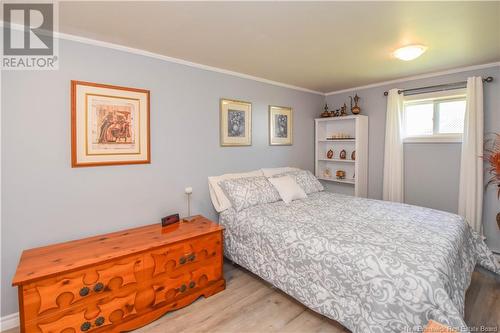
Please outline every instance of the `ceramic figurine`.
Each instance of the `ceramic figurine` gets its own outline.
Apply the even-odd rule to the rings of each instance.
[[[336,173],[336,178],[339,179],[345,179],[345,171],[341,170],[337,170]]]
[[[331,173],[330,169],[326,168],[323,172],[323,176],[326,178],[331,178]]]
[[[353,151],[351,154],[351,159],[354,160],[355,160],[356,155],[356,151]]]
[[[324,118],[326,117],[330,117],[331,115],[332,114],[328,111],[328,107],[326,103],[324,109],[324,113],[323,111],[320,116]]]
[[[345,102],[344,104],[341,108],[340,116],[345,116],[347,115],[346,108],[347,110],[347,106]]]
[[[346,159],[346,151],[344,150],[343,149],[340,153],[339,158],[342,159]]]
[[[333,150],[330,149],[327,153],[327,157],[328,159],[332,159],[334,154]]]

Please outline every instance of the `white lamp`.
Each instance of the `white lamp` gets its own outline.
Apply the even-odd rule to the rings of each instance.
[[[191,204],[190,206],[191,196],[193,191],[192,187],[186,187],[185,189],[185,193],[187,196],[187,205],[188,213],[187,217],[183,218],[184,221],[188,222],[192,220],[191,213]]]

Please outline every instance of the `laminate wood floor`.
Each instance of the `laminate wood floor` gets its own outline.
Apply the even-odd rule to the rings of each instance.
[[[249,333],[278,332],[328,332],[337,333],[349,331],[336,322],[318,314],[308,309],[298,302],[242,268],[225,263],[224,270],[227,286],[226,290],[207,299],[201,298],[191,305],[182,309],[167,314],[156,321],[134,332],[138,333],[225,332]],[[500,328],[500,279],[488,272],[482,270],[473,273],[472,282],[466,294],[466,300],[465,319],[468,325],[477,327],[486,326]],[[5,333],[18,333],[19,329],[12,329]]]

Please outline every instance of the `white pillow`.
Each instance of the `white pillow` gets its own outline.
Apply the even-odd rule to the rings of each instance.
[[[289,172],[300,171],[300,169],[293,167],[279,167],[275,168],[263,168],[261,169],[263,173],[264,176],[269,178],[279,174],[283,174]]]
[[[288,172],[274,176],[275,177],[279,177],[287,175],[293,178],[297,183],[305,192],[307,194],[318,192],[324,190],[323,186],[313,174],[308,170],[298,170],[300,171]]]
[[[244,173],[226,174],[220,176],[216,176],[208,177],[209,187],[209,191],[212,202],[215,210],[219,213],[231,207],[231,203],[219,185],[219,182],[230,179],[251,177],[262,176],[263,172],[260,170],[253,171]]]
[[[270,183],[266,177],[262,176],[251,177],[232,179],[222,181],[218,183],[231,203],[231,207],[238,212],[246,208],[258,205],[280,201],[280,195],[274,186]]]
[[[299,186],[293,178],[287,175],[286,176],[270,178],[268,179],[278,192],[282,200],[287,204],[291,203],[294,200],[307,198],[307,196],[303,189]]]

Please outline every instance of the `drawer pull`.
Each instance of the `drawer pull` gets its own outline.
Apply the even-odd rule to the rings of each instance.
[[[191,281],[189,284],[189,288],[191,288],[191,289],[195,287],[196,285],[194,281]]]
[[[181,258],[180,256],[179,262],[181,265],[185,264],[187,260],[186,257],[182,256]]]
[[[99,292],[103,290],[104,288],[104,284],[100,282],[98,282],[94,287],[94,291],[97,292]]]
[[[80,330],[84,332],[84,331],[88,331],[91,327],[91,323],[87,321],[88,322],[85,322],[81,325]]]
[[[194,261],[196,258],[195,254],[193,253],[191,254],[190,254],[188,258],[190,262],[191,261]]]
[[[105,318],[101,316],[99,317],[95,320],[95,324],[96,326],[100,326],[104,324],[105,320]]]
[[[181,288],[176,289],[182,293],[186,291],[187,288],[185,284],[184,284],[179,287]]]
[[[88,287],[84,287],[80,289],[79,294],[80,296],[84,297],[88,295],[90,291]]]

